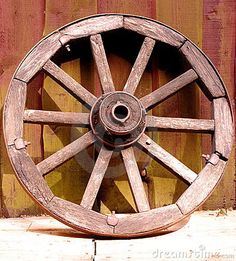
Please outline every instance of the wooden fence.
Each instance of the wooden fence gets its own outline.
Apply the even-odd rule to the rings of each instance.
[[[58,0],[9,0],[0,2],[0,107],[2,112],[4,100],[11,77],[18,64],[28,50],[44,36],[61,26],[79,18],[99,13],[129,13],[149,17],[160,21],[178,30],[188,37],[206,53],[218,69],[227,87],[234,108],[235,88],[235,66],[236,4],[235,0],[119,0],[70,0],[66,1]],[[16,179],[8,159],[4,143],[3,128],[1,123],[0,146],[0,216],[9,217],[32,214],[40,214],[41,210],[37,207],[23,190]],[[80,201],[93,164],[94,151],[86,150],[75,158],[48,175],[46,179],[55,194],[74,202]],[[25,127],[25,135],[31,144],[27,149],[37,163],[81,134],[81,129],[64,127],[29,125]],[[134,210],[134,204],[120,159],[115,155],[107,177],[102,185],[99,195],[101,211],[106,212],[112,210],[125,212]],[[199,171],[202,165],[201,154],[209,153],[209,137],[200,134],[170,133],[158,133],[154,138],[171,153],[182,160],[195,171]],[[73,111],[80,111],[83,107],[61,89],[52,88],[56,83],[40,74],[31,84],[29,89],[27,107],[38,109]],[[177,198],[185,188],[185,184],[169,174],[166,170],[154,163],[150,163],[147,168],[152,181],[147,185],[153,206],[159,206],[170,203]],[[194,88],[191,94],[184,91],[172,97],[159,108],[157,113],[161,113],[167,116],[201,117],[206,119],[211,113],[207,99]],[[225,207],[232,207],[235,203],[235,154],[232,152],[224,177],[216,190],[203,206],[203,209],[213,209]],[[98,80],[93,63],[89,57],[85,57],[63,64],[63,69],[83,84],[90,87],[92,92],[99,95]],[[108,56],[113,78],[118,89],[122,87],[132,65],[125,57],[114,54]],[[168,76],[163,71],[156,74],[146,71],[141,82],[140,94],[161,85],[168,80]],[[139,162],[148,164],[147,160],[140,155]],[[189,95],[194,98],[194,102],[190,102]]]

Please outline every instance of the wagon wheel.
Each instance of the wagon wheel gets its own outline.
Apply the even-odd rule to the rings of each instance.
[[[216,70],[203,53],[191,42],[181,34],[162,24],[142,17],[118,15],[100,15],[83,19],[70,24],[54,32],[42,40],[29,52],[16,71],[11,82],[4,109],[4,127],[6,144],[11,161],[19,180],[28,193],[51,215],[62,222],[76,229],[96,234],[117,237],[134,237],[151,234],[169,228],[184,219],[205,201],[220,180],[231,150],[233,131],[232,113],[227,92]],[[93,144],[97,139],[102,145],[80,205],[75,204],[55,196],[50,189],[43,177],[87,147]],[[138,213],[120,216],[119,214],[105,215],[92,210],[93,205],[114,149],[119,149],[125,166]],[[178,177],[182,179],[189,184],[188,188],[175,203],[160,208],[150,209],[134,154],[134,146],[143,150],[155,160],[162,164]],[[213,134],[213,152],[208,158],[205,166],[198,174],[194,172],[152,140],[144,131],[149,129],[156,130],[166,129],[174,131],[181,131],[205,132]],[[46,124],[73,124],[91,128],[88,132],[79,138],[36,165],[27,153],[26,143],[23,138],[23,124],[28,122]],[[90,37],[91,46],[102,88],[103,95],[97,98],[72,78],[50,59],[58,50],[72,41],[84,37]],[[143,43],[123,90],[115,91],[103,44],[102,33],[121,28],[132,31],[144,36]],[[168,83],[140,99],[135,97],[135,92],[156,42],[162,42],[178,49],[181,54],[189,62],[189,69]],[[58,112],[25,109],[26,95],[26,87],[31,80],[40,70],[44,72],[55,80],[71,94],[90,109],[90,113]],[[195,80],[212,103],[214,114],[211,120],[201,119],[169,118],[151,116],[145,113]]]

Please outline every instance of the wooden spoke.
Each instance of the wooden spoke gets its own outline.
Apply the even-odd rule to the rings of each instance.
[[[191,69],[186,72],[169,82],[153,92],[141,98],[140,100],[147,111],[151,109],[159,103],[163,101],[167,98],[175,93],[187,85],[191,83],[197,79],[198,77],[194,70]]]
[[[95,102],[97,98],[91,93],[88,91],[81,85],[70,76],[53,62],[49,59],[43,67],[44,70],[57,82],[69,92],[78,99],[79,99],[81,103],[87,105],[88,107],[92,107],[92,106]]]
[[[74,156],[81,151],[89,146],[93,143],[95,142],[95,137],[92,132],[93,131],[89,131],[81,137],[71,143],[42,161],[38,164],[37,163],[37,167],[41,174],[44,175],[48,173],[54,169]]]
[[[139,212],[142,212],[150,210],[149,202],[148,201],[144,188],[140,174],[136,161],[133,149],[134,148],[130,147],[121,151],[122,156],[126,169],[129,181],[136,205]]]
[[[156,160],[161,163],[169,169],[175,174],[182,178],[185,181],[190,184],[197,178],[197,174],[191,170],[181,162],[178,160],[173,156],[162,148],[146,135],[144,133],[138,141],[138,144],[152,157]]]
[[[98,192],[107,169],[113,152],[113,150],[109,150],[107,149],[103,146],[100,151],[93,170],[90,177],[88,184],[86,188],[80,205],[88,209],[92,209],[93,206]]]
[[[188,131],[203,132],[212,133],[214,130],[214,120],[199,119],[181,118],[177,118],[163,117],[149,116],[150,115],[146,116],[146,124],[147,130],[157,130],[155,129],[162,130],[175,130]]]
[[[92,49],[93,56],[95,60],[99,76],[103,91],[103,93],[111,92],[115,91],[115,89],[110,70],[105,51],[101,35],[99,34],[95,35],[92,35],[90,38],[91,45]]]
[[[49,124],[71,125],[74,125],[84,127],[88,127],[89,125],[89,113],[85,113],[65,112],[52,111],[34,110],[25,110],[24,113],[24,122],[30,123]]]
[[[148,37],[146,37],[143,43],[141,48],[134,65],[129,76],[127,81],[124,87],[124,91],[134,94],[142,76],[144,71],[146,67],[152,52],[156,41]]]

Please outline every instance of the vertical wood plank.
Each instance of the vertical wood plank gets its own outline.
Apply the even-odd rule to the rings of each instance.
[[[89,175],[91,173],[93,165],[93,152],[90,150],[85,150],[46,176],[46,179],[53,192],[58,196],[73,202],[79,204],[88,181]],[[65,3],[60,1],[46,1],[45,33],[49,33],[65,24],[83,17],[87,16],[96,12],[96,0],[75,1],[71,0]],[[88,111],[80,103],[51,79],[47,76],[44,82],[43,99],[43,109],[48,110],[53,110],[77,112],[83,112]],[[52,125],[44,127],[44,154],[45,158],[84,134],[85,130],[74,127],[60,127]],[[62,63],[61,68],[87,89],[94,93],[93,68],[90,57],[86,56],[72,61]],[[87,162],[91,162],[91,164],[87,164]],[[88,49],[89,47],[89,40],[88,42]]]
[[[120,156],[115,153],[111,161],[111,166],[108,170],[101,188],[99,195],[101,202],[101,211],[105,213],[114,210],[124,212],[134,212],[136,209],[132,194],[127,181],[127,176]],[[116,90],[122,90],[129,76],[130,72],[138,53],[134,54],[130,54],[131,46],[129,38],[134,36],[127,34],[127,38],[119,39],[118,36],[117,41],[120,45],[109,49],[112,50],[107,53],[110,68]],[[144,0],[135,5],[133,0],[123,0],[119,1],[111,0],[98,0],[97,3],[98,13],[124,13],[144,16],[154,18],[155,16],[155,0]],[[152,77],[149,67],[144,73],[137,89],[136,96],[140,97],[150,92],[152,88]],[[149,159],[145,154],[135,151],[135,156],[138,162],[138,165],[141,171],[142,171],[145,166],[148,165]],[[138,44],[140,49],[145,37],[141,37]],[[109,41],[117,42],[111,37]],[[137,46],[137,43],[133,43]],[[107,46],[109,48],[109,43]]]
[[[95,0],[78,0],[80,1],[70,0],[66,1],[66,3],[62,1],[50,0],[46,0],[45,30],[45,34],[47,34],[68,23],[78,19],[81,18],[91,15],[95,14],[97,10],[97,1]]]
[[[182,33],[194,42],[201,48],[202,34],[202,0],[198,1],[191,0],[187,1],[182,0],[178,1],[164,0],[156,0],[156,19],[174,28]],[[181,160],[189,167],[193,170],[197,172],[200,170],[201,166],[200,135],[188,133],[160,133],[156,138],[161,146]],[[196,84],[191,84],[191,88],[181,90],[178,94],[170,98],[161,105],[158,110],[153,110],[153,114],[163,116],[186,117],[198,118],[199,100],[199,93],[195,85]],[[186,185],[181,181],[177,180],[175,187],[175,192],[172,191],[173,182],[168,182],[165,190],[172,194],[172,200],[175,201],[182,193],[186,189]],[[153,163],[152,169],[155,171],[157,177],[160,181],[164,178],[168,180],[172,178],[166,170]],[[159,87],[173,77],[164,70],[159,70]],[[161,197],[158,191],[156,197]],[[166,202],[158,202],[161,204],[166,204]]]
[[[1,49],[0,56],[0,108],[1,112],[8,86],[11,78],[17,65],[24,56],[27,51],[42,37],[44,22],[44,0],[30,0],[24,3],[25,4],[11,0],[9,1],[0,1],[0,29],[1,27],[0,40]],[[24,214],[37,214],[41,212],[38,207],[23,190],[16,179],[7,156],[3,139],[2,119],[0,119],[0,192],[1,196],[0,200],[1,204],[0,216],[10,217],[18,216]],[[40,128],[35,126],[33,127],[26,127],[25,130],[27,140],[31,141],[34,147],[33,157],[40,159],[42,157],[41,136],[42,133]],[[31,101],[37,109],[41,107],[40,96],[40,86],[42,82],[42,78],[39,78],[34,81],[34,86],[32,86],[29,95]],[[32,151],[32,147],[28,149]]]
[[[123,13],[137,15],[144,16],[152,18],[155,18],[155,0],[147,0],[139,1],[139,3],[134,5],[134,1],[130,0],[122,0],[118,1],[114,0],[97,0],[98,13]]]
[[[235,48],[236,6],[236,2],[232,0],[212,0],[210,1],[204,1],[203,34],[203,50],[215,65],[223,79],[229,93],[230,99],[234,107],[235,88]],[[219,185],[203,206],[203,209],[212,209],[226,207],[232,207],[234,203],[235,193],[234,183],[235,163],[235,153],[232,152],[224,175]],[[212,113],[204,99],[201,99],[201,111],[202,117],[210,116]],[[202,140],[204,150],[203,153],[207,154],[209,150],[209,140]]]

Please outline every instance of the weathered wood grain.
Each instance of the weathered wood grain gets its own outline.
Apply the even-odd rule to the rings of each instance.
[[[48,34],[57,29],[63,26],[63,28],[68,24],[74,21],[75,23],[75,19],[80,19],[80,18],[84,19],[84,18],[97,13],[97,0],[81,0],[69,2],[69,1],[66,3],[55,0],[49,0],[51,1],[46,1],[44,9],[45,21],[45,26],[44,24],[45,29],[44,34]]]
[[[127,173],[131,189],[132,189],[133,196],[135,200],[136,205],[139,212],[142,212],[150,210],[150,208],[146,193],[144,187],[138,167],[134,153],[134,151],[132,147],[127,148],[121,151],[121,152],[124,163]]]
[[[186,166],[181,162],[162,148],[145,134],[143,134],[139,140],[137,142],[149,155],[159,162],[163,164],[168,168],[176,175],[180,177],[186,182],[190,184],[196,179],[197,175],[196,173],[195,173]]]
[[[47,182],[57,196],[63,196],[63,198],[70,200],[77,204],[80,203],[83,193],[93,166],[93,145],[82,151],[73,158],[51,172],[45,178]],[[70,1],[65,3],[55,0],[46,1],[45,12],[45,19],[44,32],[48,33],[76,19],[85,17],[92,14],[96,13],[96,0]],[[50,77],[45,77],[43,87],[42,108],[48,111],[81,112],[88,112],[86,108],[64,89]],[[88,130],[82,129],[73,126],[43,125],[43,136],[44,158],[46,158],[81,136]],[[92,71],[94,67],[89,56],[83,54],[81,59],[77,59],[77,54],[74,60],[69,59],[60,64],[60,68],[73,78],[77,82],[86,88],[86,90],[94,94],[96,86],[94,83]],[[70,53],[64,47],[58,52],[70,55],[77,53],[77,48],[72,47]],[[89,51],[89,44],[87,40],[87,49]],[[64,61],[65,56],[61,59]],[[79,49],[78,53],[82,53]]]
[[[214,120],[199,119],[183,118],[162,117],[153,116],[147,115],[146,118],[146,126],[147,130],[172,130],[179,131],[177,130],[185,131],[204,132],[211,133],[214,131],[215,127]]]
[[[134,94],[146,67],[152,52],[155,45],[155,40],[152,39],[148,37],[146,37],[142,45],[136,60],[133,66],[128,79],[124,87],[124,91],[129,93]]]
[[[51,214],[61,222],[74,228],[81,231],[88,232],[95,234],[102,235],[113,235],[113,227],[108,225],[107,224],[107,217],[99,213],[83,208],[83,207],[68,201],[61,199],[55,196],[47,207]]]
[[[203,13],[202,6],[203,0],[195,1],[189,1],[181,0],[177,1],[167,0],[156,0],[156,10],[157,14],[156,19],[179,31],[201,47],[202,39],[202,27]],[[201,152],[201,143],[200,134],[188,132],[180,132],[178,133],[173,131],[171,132],[161,132],[157,133],[158,137],[158,144],[168,150],[173,155],[182,161],[187,166],[198,173],[202,167]],[[156,116],[199,118],[208,119],[208,117],[200,117],[198,113],[199,107],[199,89],[196,83],[192,82],[188,87],[184,88],[179,92],[165,101],[164,103],[160,104],[156,107]],[[166,178],[170,177],[168,172],[164,170],[161,166],[156,166],[154,171],[156,175],[162,177],[159,182],[165,182],[165,191],[166,195],[173,195],[172,200],[174,203],[187,187],[182,181],[178,179],[173,188],[171,184],[173,180]],[[161,86],[173,77],[172,72],[168,73],[159,69],[158,74],[159,86]],[[179,63],[181,69],[184,64],[183,60]],[[164,196],[162,205],[166,203],[165,199],[168,196]],[[161,192],[156,197],[161,197]],[[178,60],[174,60],[174,65]],[[165,61],[165,54],[164,56],[164,63]],[[168,56],[167,52],[166,59]]]
[[[226,87],[232,104],[234,103],[235,98],[235,53],[236,39],[235,35],[236,21],[236,2],[233,0],[221,0],[217,1],[203,1],[203,8],[204,16],[203,23],[203,41],[202,48],[207,55],[216,67],[222,78]],[[222,198],[235,198],[235,190],[234,186],[230,185],[235,178],[234,176],[235,172],[235,152],[233,149],[231,155],[228,161],[227,167],[224,172],[225,173],[221,182],[214,191],[213,195],[202,205],[203,210],[214,209],[222,205]],[[212,110],[208,109],[206,101],[203,99],[201,104],[203,119],[205,114],[213,115]],[[227,208],[233,207],[235,205],[235,201],[226,199],[225,204]],[[206,151],[209,147],[209,141],[204,139],[201,143],[205,146],[204,151]]]
[[[149,110],[155,106],[159,103],[163,101],[167,98],[174,94],[181,89],[187,85],[191,83],[197,79],[198,77],[194,70],[191,69],[177,77],[153,92],[141,98],[140,100],[146,110]]]
[[[111,92],[115,91],[114,83],[113,82],[112,77],[107,59],[103,43],[102,38],[100,34],[96,34],[98,35],[93,35],[90,37],[90,41],[92,49],[93,56],[95,60],[97,69],[101,84],[103,92],[104,93]]]
[[[1,1],[0,6],[0,19],[1,27],[0,39],[1,44],[0,59],[0,107],[1,111],[0,116],[0,171],[1,175],[0,180],[0,217],[15,217],[21,215],[23,212],[30,215],[35,215],[41,213],[40,209],[24,191],[17,180],[15,176],[7,154],[3,136],[4,128],[2,125],[2,120],[4,116],[2,112],[4,103],[6,96],[8,87],[17,65],[22,59],[27,51],[42,38],[44,27],[44,0],[29,0],[26,5],[21,2]],[[38,127],[29,129],[27,127],[24,132],[25,132],[27,140],[33,141],[34,145],[34,152],[33,154],[35,158],[41,158],[42,152],[40,145],[40,141],[41,133]],[[33,103],[35,107],[40,106],[39,99],[40,95],[31,93]],[[37,87],[41,85],[41,80],[38,80],[34,86],[36,91]],[[38,135],[34,136],[36,132]]]
[[[107,175],[117,177],[117,180],[109,179],[104,179],[99,196],[101,204],[101,211],[104,213],[108,213],[113,210],[117,212],[132,212],[136,209],[134,200],[128,184],[127,183],[127,177],[125,169],[124,170],[122,159],[114,154],[111,161],[112,168],[109,169]],[[132,38],[123,37],[133,32],[126,31],[123,33],[116,32],[121,35],[121,38],[116,37],[117,40],[111,38],[112,47],[110,50],[108,58],[111,71],[116,89],[122,91],[129,75],[136,57],[131,54],[134,51],[130,45],[130,40],[132,43]],[[154,17],[155,9],[155,3],[148,0],[141,0],[138,4],[134,4],[133,0],[118,1],[112,0],[107,1],[105,0],[98,0],[97,3],[98,13],[122,13],[140,15],[148,17]],[[136,97],[141,97],[151,91],[152,85],[152,76],[150,70],[145,70],[143,76],[140,81],[139,87],[135,93]],[[138,166],[142,167],[140,162],[148,164],[151,158],[144,153],[141,154],[139,150],[135,150],[135,155],[138,160]],[[138,48],[136,52],[138,55]],[[115,52],[112,52],[113,48]]]
[[[51,58],[54,53],[61,47],[61,43],[59,41],[60,34],[58,32],[54,32],[50,37],[44,39],[38,44],[34,47],[23,61],[17,70],[14,77],[23,81],[27,83],[28,83],[37,72],[40,71],[43,66],[47,60]]]
[[[133,0],[123,0],[119,1],[113,0],[97,0],[97,12],[100,13],[111,13],[126,14],[130,14],[148,17],[153,18],[155,17],[155,1],[145,0],[140,1],[138,4],[134,4]]]
[[[12,145],[8,150],[10,158],[13,164],[16,171],[17,176],[19,180],[23,186],[30,195],[32,197],[40,203],[46,207],[49,202],[51,201],[54,196],[42,176],[37,169],[34,163],[30,157],[24,149],[18,150],[16,150]]]
[[[79,99],[82,104],[85,104],[91,107],[95,103],[96,99],[96,98],[93,94],[88,91],[80,84],[76,81],[59,67],[54,63],[50,60],[48,60],[46,64],[42,68],[57,82],[61,85],[69,92],[78,99]]]
[[[132,236],[136,236],[140,233],[145,234],[155,233],[157,231],[169,226],[173,223],[182,218],[183,216],[178,207],[174,204],[171,205],[151,210],[146,212],[138,213],[127,216],[123,218],[119,218],[119,221],[115,228],[114,234],[124,237]]]
[[[202,9],[203,13],[202,26],[202,41],[198,45],[211,60],[214,65],[218,68],[219,62],[218,57],[219,59],[220,46],[223,42],[215,39],[220,39],[221,35],[220,30],[221,27],[220,20],[217,20],[221,17],[214,18],[211,16],[212,10],[216,10],[216,6],[218,6],[218,1],[203,1],[203,5]],[[200,101],[199,112],[201,118],[208,118],[208,119],[213,117],[213,108],[212,104],[202,91],[200,93]],[[201,140],[201,150],[203,154],[208,154],[213,151],[212,136],[206,135],[202,135]],[[224,62],[224,65],[228,64]],[[222,28],[223,31],[226,30]],[[225,53],[222,55],[225,56]],[[228,89],[227,82],[226,84]],[[222,190],[221,189],[222,193],[224,193]],[[218,197],[221,198],[223,197]]]
[[[29,123],[52,124],[69,125],[73,125],[83,127],[88,127],[89,125],[89,113],[85,113],[65,112],[52,111],[36,110],[25,110],[24,113],[24,122]]]
[[[61,34],[60,41],[63,45],[67,43],[70,40],[88,36],[95,34],[98,34],[104,32],[124,27],[123,26],[123,16],[119,15],[104,15],[106,16],[91,17],[93,18],[86,19],[82,21],[78,21],[72,24],[61,30],[60,31]]]
[[[39,171],[42,175],[44,175],[51,171],[74,156],[81,151],[89,146],[95,142],[95,138],[91,131],[89,131],[81,137],[71,143],[60,150],[56,152],[38,164],[37,163],[37,167]]]
[[[83,196],[82,200],[80,204],[81,206],[88,209],[92,209],[93,206],[103,179],[109,164],[111,157],[113,153],[113,150],[109,150],[102,146],[98,156],[89,180]]]
[[[206,90],[205,94],[209,96],[209,92],[212,98],[217,97],[225,96],[225,92],[224,87],[219,77],[213,67],[207,59],[201,52],[197,47],[188,41],[187,40],[181,48],[180,47],[180,52],[185,56],[195,71],[198,75],[203,85],[203,90]]]
[[[219,153],[226,159],[228,159],[232,148],[234,130],[233,129],[233,121],[229,103],[227,99],[222,97],[223,98],[214,99],[213,101],[214,117],[215,123],[214,144],[214,149]]]
[[[5,137],[8,145],[9,144],[13,144],[15,140],[15,139],[24,137],[23,136],[23,117],[26,99],[27,85],[23,82],[19,80],[13,79],[11,82],[10,87],[6,101],[5,106],[4,117]]]
[[[210,164],[212,163],[207,163],[203,170],[199,173],[197,178],[192,184],[181,196],[177,201],[176,203],[184,215],[188,214],[193,211],[203,203],[210,195],[213,191],[216,186],[219,182],[221,177],[222,177],[224,168],[225,168],[226,162],[220,159],[217,165]]]
[[[159,23],[153,21],[145,20],[141,18],[133,17],[124,17],[124,28],[130,30],[134,31],[138,33],[154,39],[171,45],[176,47],[180,47],[185,40],[183,36],[178,33]]]

